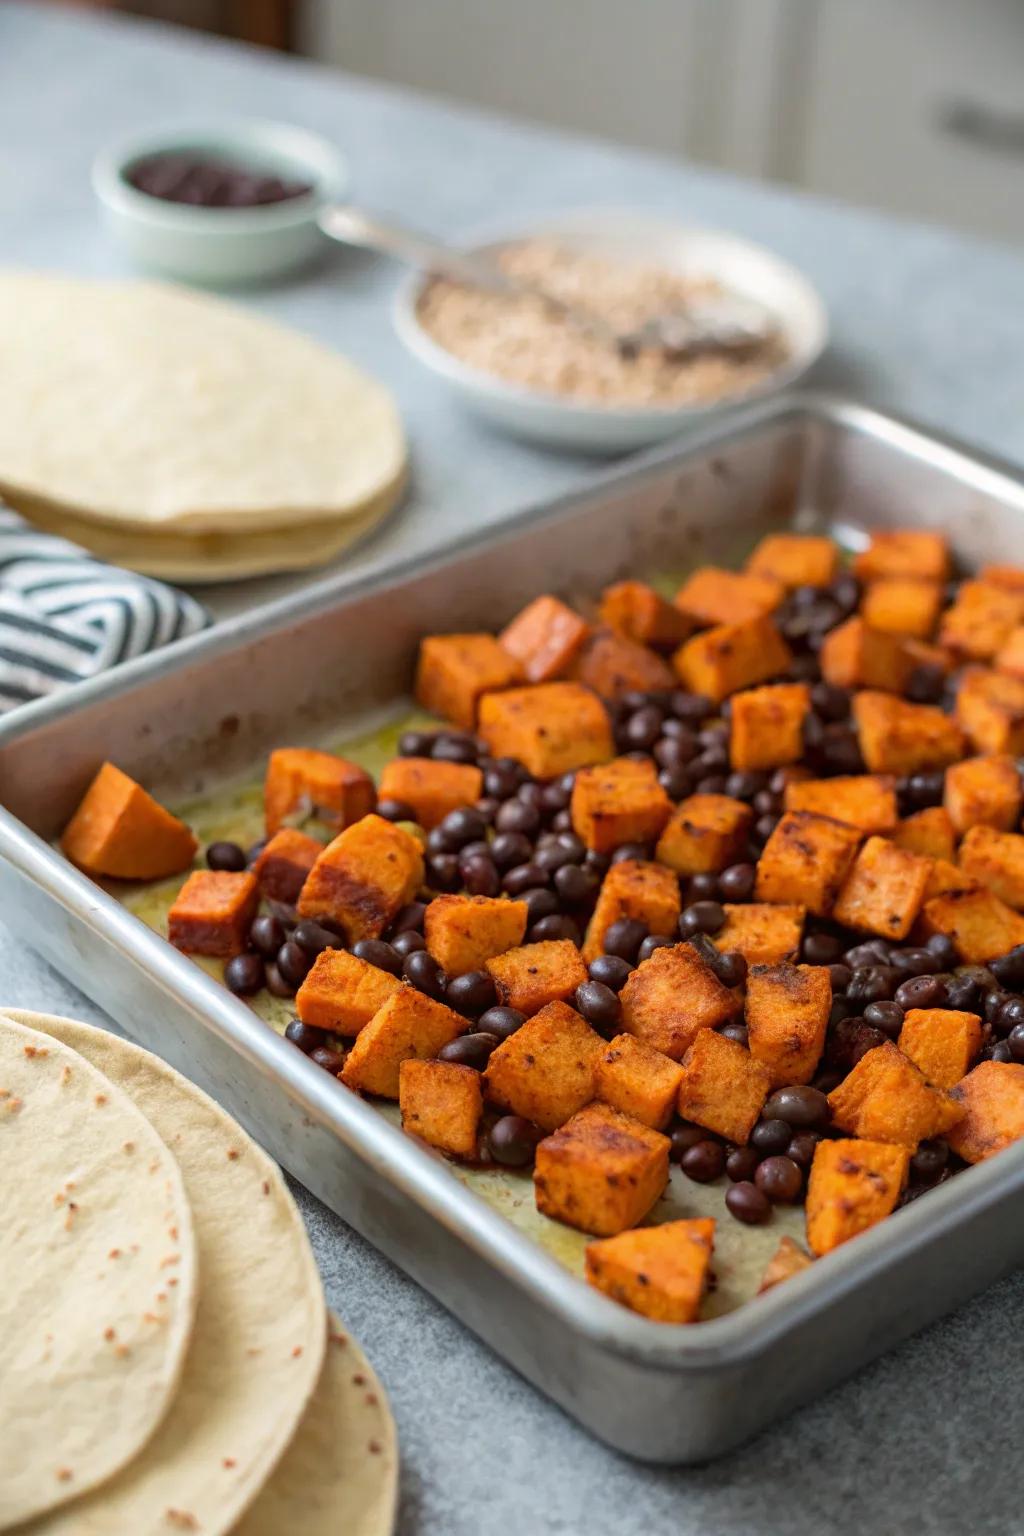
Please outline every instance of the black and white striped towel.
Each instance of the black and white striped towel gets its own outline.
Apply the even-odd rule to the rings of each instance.
[[[188,595],[149,578],[106,565],[69,541],[38,531],[11,510],[0,505],[0,712],[60,690],[208,626],[212,620],[204,607]]]

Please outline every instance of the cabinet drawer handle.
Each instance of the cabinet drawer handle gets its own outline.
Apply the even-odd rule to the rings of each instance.
[[[973,147],[1011,155],[1024,155],[1024,115],[998,109],[981,103],[963,99],[955,99],[939,104],[935,112],[935,118],[940,131]]]

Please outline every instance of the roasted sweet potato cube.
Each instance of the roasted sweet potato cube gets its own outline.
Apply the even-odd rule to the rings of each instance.
[[[807,811],[843,822],[866,833],[890,833],[897,827],[898,815],[895,781],[890,775],[855,775],[798,781],[786,785],[784,793],[784,806],[787,811]]]
[[[699,633],[683,644],[673,655],[673,665],[680,680],[689,691],[704,695],[717,704],[730,695],[778,677],[787,670],[792,660],[791,652],[769,616],[738,623],[727,623]]]
[[[978,1163],[1003,1150],[1024,1135],[1024,1065],[989,1061],[979,1064],[953,1089],[952,1096],[961,1106],[964,1115],[947,1134],[947,1141],[954,1152],[968,1163]]]
[[[483,633],[428,636],[421,642],[415,687],[415,698],[424,709],[466,730],[473,730],[480,701],[484,695],[511,687],[522,680],[522,668],[492,635]]]
[[[774,965],[795,958],[800,945],[807,908],[801,905],[784,905],[753,902],[742,904],[723,904],[727,922],[715,936],[715,943],[722,952],[735,951],[743,955],[749,965]]]
[[[548,940],[517,947],[488,959],[484,967],[492,976],[497,986],[500,1002],[527,1015],[535,1014],[552,1002],[567,1000],[588,975],[580,951],[570,940]]]
[[[856,694],[853,703],[853,715],[861,753],[871,773],[903,775],[943,768],[962,757],[964,744],[963,733],[958,724],[937,707],[910,703],[886,692],[864,691]]]
[[[498,636],[500,644],[519,664],[528,683],[546,682],[565,675],[590,633],[589,625],[579,614],[555,596],[543,595],[530,602],[506,627]]]
[[[944,535],[936,532],[913,529],[897,530],[876,530],[872,535],[869,547],[855,558],[854,571],[859,578],[867,582],[898,576],[943,583],[949,575],[949,558],[948,543]]]
[[[472,1159],[476,1155],[479,1124],[483,1107],[480,1074],[470,1067],[442,1061],[426,1061],[412,1058],[401,1061],[399,1072],[399,1101],[403,1129],[445,1153],[458,1158]]]
[[[808,1244],[815,1257],[821,1257],[876,1224],[894,1210],[907,1177],[911,1149],[876,1140],[856,1139],[838,1139],[821,1141],[815,1150],[806,1197],[806,1226]]]
[[[999,832],[989,827],[978,825],[968,831],[960,847],[959,858],[962,871],[974,883],[985,886],[1007,905],[1019,910],[1024,909],[1024,837],[1016,833]]]
[[[892,833],[892,840],[896,846],[921,856],[951,862],[955,856],[955,835],[953,825],[945,808],[941,806],[931,806],[912,814],[901,821]]]
[[[452,1010],[408,985],[400,985],[384,1002],[377,1012],[360,1031],[346,1059],[340,1075],[342,1081],[349,1087],[374,1096],[399,1100],[401,1064],[410,1059],[429,1060],[435,1058],[441,1049],[466,1030],[465,1020]]]
[[[168,913],[168,937],[172,945],[184,952],[224,958],[240,954],[247,948],[250,927],[259,905],[259,889],[253,873],[202,870],[190,873]]]
[[[485,695],[480,703],[479,730],[493,756],[515,757],[537,778],[549,778],[606,761],[615,754],[608,715],[595,693],[576,682],[556,682]]]
[[[537,1146],[534,1175],[535,1201],[540,1213],[595,1236],[610,1236],[637,1225],[660,1197],[668,1183],[670,1142],[666,1136],[606,1105],[594,1102],[581,1110]]]
[[[671,1119],[683,1072],[678,1063],[629,1034],[620,1034],[611,1041],[598,1058],[595,1079],[595,1097],[656,1129],[664,1130]]]
[[[1024,942],[1024,918],[987,889],[974,888],[947,892],[926,901],[920,918],[925,936],[943,932],[952,940],[963,964],[983,964]]]
[[[657,844],[656,859],[679,874],[688,875],[720,871],[737,860],[745,848],[753,817],[752,809],[743,802],[721,794],[695,794],[680,802],[672,812]]]
[[[611,629],[599,629],[590,636],[577,656],[573,672],[574,677],[604,699],[612,700],[629,691],[649,691],[672,688],[675,679],[666,661],[652,649]]]
[[[971,580],[961,585],[955,602],[943,614],[939,632],[939,643],[961,656],[975,660],[990,660],[1003,648],[1012,632],[1024,619],[1024,592],[1019,592],[979,580]]]
[[[273,834],[252,866],[252,871],[256,878],[263,896],[270,900],[292,905],[296,902],[310,870],[323,850],[324,843],[296,829],[286,827]]]
[[[646,843],[657,841],[672,812],[671,800],[659,782],[652,760],[639,761],[628,758],[618,758],[606,764],[580,770],[575,777],[570,808],[573,829],[588,848],[608,854],[624,843]]]
[[[942,1135],[962,1117],[962,1109],[945,1091],[930,1084],[916,1065],[902,1053],[894,1043],[888,1040],[864,1054],[844,1080],[828,1096],[834,1127],[854,1135],[905,1146],[914,1151],[920,1141]]]
[[[1011,831],[1020,819],[1022,796],[1021,778],[1014,758],[1008,755],[991,755],[967,759],[949,767],[945,774],[944,805],[956,830],[961,834],[976,826],[986,826],[1002,831]]]
[[[620,994],[623,1030],[675,1060],[681,1059],[700,1032],[713,1029],[736,1015],[740,1006],[732,992],[722,984],[690,944],[660,947],[630,974]]]
[[[270,837],[291,819],[301,822],[311,819],[339,832],[374,810],[376,794],[372,777],[361,766],[329,753],[301,748],[281,748],[270,753],[264,785],[265,831]]]
[[[490,1103],[507,1112],[520,1115],[549,1132],[562,1125],[595,1097],[595,1081],[598,1061],[606,1044],[575,1010],[562,1002],[550,1003],[493,1050],[484,1073],[485,1094]]]
[[[1008,674],[980,668],[968,668],[963,672],[958,685],[955,714],[957,719],[976,751],[984,753],[1009,753],[1016,756],[1024,754],[1024,680]]]
[[[487,961],[521,945],[526,930],[528,907],[524,901],[468,895],[439,895],[427,905],[424,928],[427,949],[450,977],[481,969]]]
[[[784,595],[783,585],[770,576],[748,571],[743,573],[716,567],[702,567],[692,574],[674,596],[675,606],[695,623],[703,625],[734,624],[763,617],[773,612],[780,604]]]
[[[582,956],[588,963],[604,952],[604,938],[610,926],[620,919],[627,918],[643,922],[649,934],[672,937],[676,932],[681,903],[678,879],[672,870],[659,863],[633,860],[621,860],[611,865],[605,877],[585,937]]]
[[[745,1014],[751,1055],[769,1070],[772,1087],[811,1082],[822,1054],[832,1001],[831,979],[828,967],[784,964],[753,967],[749,972],[746,991]]]
[[[90,876],[140,880],[161,879],[181,872],[190,866],[198,844],[189,827],[166,810],[139,785],[109,761],[100,768],[61,837],[61,848],[67,858]]]
[[[759,902],[801,905],[817,916],[828,916],[854,859],[862,834],[855,828],[829,817],[799,811],[785,813],[769,838],[758,861],[755,894]]]
[[[730,757],[732,769],[739,771],[757,771],[797,762],[803,754],[803,726],[810,707],[810,691],[806,684],[793,683],[766,686],[734,694],[731,703],[730,732]]]
[[[810,1267],[813,1261],[792,1238],[785,1236],[780,1239],[779,1245],[765,1269],[757,1293],[761,1294]]]
[[[329,949],[320,953],[296,994],[296,1013],[304,1024],[349,1037],[356,1037],[402,984],[397,977],[341,949]]]
[[[706,1286],[713,1247],[715,1222],[711,1217],[669,1222],[628,1231],[590,1243],[585,1251],[585,1270],[588,1283],[631,1310],[657,1322],[681,1324],[695,1322]]]
[[[870,628],[861,616],[853,616],[826,634],[819,655],[822,675],[826,682],[845,689],[870,688],[899,693],[903,691],[914,665],[900,636],[880,629]]]
[[[854,862],[840,891],[833,910],[834,919],[851,927],[892,939],[903,939],[909,933],[923,902],[930,869],[929,860],[898,847],[887,839],[873,835],[867,840]]]
[[[298,910],[302,917],[325,918],[340,925],[351,942],[379,936],[403,906],[412,900],[424,879],[424,865],[420,842],[403,828],[372,813],[338,835],[321,853],[309,873],[299,897]]]
[[[695,1037],[682,1060],[682,1078],[677,1097],[677,1109],[681,1116],[739,1145],[746,1143],[771,1087],[772,1078],[768,1068],[739,1043],[711,1030],[702,1030]]]
[[[950,892],[967,891],[977,889],[977,882],[965,872],[952,863],[940,858],[933,858],[925,889],[924,904],[936,897]],[[924,918],[919,918],[918,925],[922,924]]]
[[[1024,567],[1002,564],[987,564],[982,566],[978,574],[980,581],[1012,590],[1024,591]]]
[[[934,642],[918,640],[912,637],[904,637],[904,645],[916,668],[922,666],[935,667],[945,678],[960,665],[959,658]]]
[[[951,1090],[966,1075],[982,1046],[982,1027],[980,1017],[967,1011],[934,1008],[907,1010],[898,1040],[899,1050],[917,1066],[929,1082],[940,1089]]]
[[[380,777],[379,792],[381,799],[393,799],[405,802],[413,812],[413,819],[427,830],[433,830],[451,811],[473,804],[482,794],[483,773],[474,765],[416,757],[399,757],[386,764]]]
[[[862,600],[860,612],[865,624],[874,630],[926,640],[933,634],[942,607],[943,589],[940,583],[923,581],[902,577],[880,579],[869,586]]]
[[[675,648],[687,638],[694,628],[692,622],[650,586],[640,581],[626,580],[607,587],[602,595],[599,613],[603,624],[616,633],[645,646],[659,649]]]
[[[827,586],[835,576],[838,560],[838,547],[829,537],[780,533],[764,535],[746,563],[747,573],[770,577],[789,591],[802,586],[819,587]]]
[[[1024,625],[1019,625],[1010,632],[994,659],[994,665],[997,671],[1011,675],[1020,680],[1024,680]]]

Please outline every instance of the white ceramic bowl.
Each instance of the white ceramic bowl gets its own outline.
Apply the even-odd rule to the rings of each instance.
[[[598,452],[617,452],[644,446],[677,433],[714,410],[780,390],[802,376],[820,356],[827,342],[828,326],[825,308],[817,292],[799,272],[765,249],[719,231],[685,227],[659,216],[625,209],[601,211],[581,210],[496,234],[471,246],[478,251],[496,250],[508,243],[533,237],[556,238],[562,244],[613,260],[659,267],[687,275],[716,278],[726,290],[763,306],[774,319],[788,346],[788,360],[752,389],[705,403],[654,407],[619,406],[581,402],[517,385],[462,362],[428,334],[417,317],[417,303],[429,278],[411,273],[395,295],[394,320],[399,336],[409,350],[447,385],[466,406],[514,435],[552,445]]]
[[[263,120],[231,119],[157,128],[118,143],[99,154],[93,164],[92,183],[108,226],[136,263],[153,272],[208,285],[251,282],[276,276],[306,263],[327,244],[315,221],[321,205],[340,198],[348,181],[346,162],[328,141],[297,127]],[[205,208],[165,201],[133,188],[124,173],[133,163],[149,155],[168,152],[210,154],[273,174],[312,183],[309,194],[273,204],[250,208]]]

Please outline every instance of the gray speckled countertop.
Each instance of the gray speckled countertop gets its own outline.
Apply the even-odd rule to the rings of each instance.
[[[351,155],[354,195],[448,233],[576,204],[631,203],[734,229],[766,243],[803,267],[819,285],[832,312],[834,343],[815,380],[918,417],[1015,459],[1024,459],[1024,259],[1008,250],[603,145],[497,121],[308,66],[153,28],[4,3],[0,18],[0,262],[98,273],[123,270],[95,217],[86,173],[99,143],[157,119],[237,110],[291,119],[331,135]],[[1024,1306],[1024,1280],[1015,1277],[730,1458],[706,1468],[678,1472],[640,1468],[593,1442],[461,1329],[457,1322],[302,1191],[298,1191],[331,1301],[363,1341],[392,1395],[403,1447],[402,1536],[540,1536],[549,1533],[808,1536],[903,1536],[1005,1536],[1024,1528],[1017,1468],[1024,1427],[1017,1329]],[[250,293],[250,302],[342,348],[386,380],[397,393],[413,440],[416,479],[404,512],[357,558],[358,569],[443,544],[464,528],[500,519],[512,507],[579,482],[587,462],[535,451],[492,435],[457,413],[399,348],[386,315],[395,273],[381,262],[338,256],[299,282]],[[1,1001],[105,1022],[100,1013],[0,929]],[[240,587],[217,597],[225,610],[284,589],[288,581]]]

